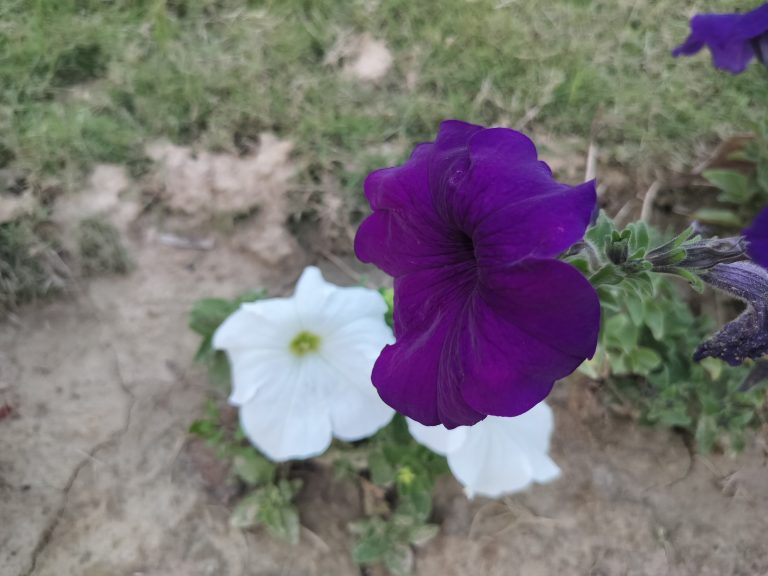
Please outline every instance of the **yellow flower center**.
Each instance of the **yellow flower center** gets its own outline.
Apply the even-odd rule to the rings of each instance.
[[[313,333],[306,331],[302,331],[292,340],[289,347],[292,353],[300,357],[308,353],[315,352],[320,348],[321,340],[319,336]]]

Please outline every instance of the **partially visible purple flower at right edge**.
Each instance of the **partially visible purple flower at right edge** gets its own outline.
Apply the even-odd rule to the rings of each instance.
[[[752,260],[765,268],[768,268],[768,207],[765,207],[754,220],[749,228],[744,231],[744,235],[747,241],[747,253]]]
[[[742,314],[719,330],[716,334],[699,346],[694,355],[696,361],[709,357],[719,358],[734,366],[742,363],[748,359],[758,359],[768,354],[768,208],[764,208],[741,236],[726,238],[715,238],[695,241],[686,245],[686,256],[677,266],[691,270],[709,285],[745,302],[746,308]],[[659,270],[663,271],[668,255],[662,250],[650,253],[649,258]]]
[[[741,315],[727,324],[711,338],[700,345],[693,356],[696,361],[709,357],[719,358],[734,366],[743,363],[747,358],[756,359],[768,353],[768,270],[752,262],[743,261],[724,264],[718,264],[700,273],[701,278],[710,285],[726,292],[744,301],[748,306]]]
[[[717,68],[736,74],[743,72],[754,57],[758,58],[764,65],[768,65],[768,2],[747,13],[711,14],[699,14],[693,17],[690,23],[691,32],[686,41],[672,52],[673,56],[692,55],[698,52],[706,45],[712,54],[713,65]]]

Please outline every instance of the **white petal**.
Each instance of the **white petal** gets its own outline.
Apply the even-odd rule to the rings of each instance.
[[[244,304],[221,324],[214,334],[212,342],[213,348],[221,350],[250,349],[260,348],[270,350],[279,350],[287,347],[292,339],[301,329],[292,301],[284,298],[271,299]]]
[[[229,399],[230,404],[240,406],[250,401],[260,388],[273,382],[275,378],[290,371],[292,363],[298,360],[287,349],[276,352],[261,349],[249,350],[236,349],[227,352],[231,369],[231,391]]]
[[[322,336],[329,336],[340,328],[363,319],[374,319],[386,326],[383,318],[387,308],[385,301],[379,292],[361,287],[340,287],[325,281],[319,269],[315,267],[307,267],[297,283],[294,299],[297,313],[304,328],[317,333]]]
[[[414,439],[434,452],[441,455],[445,456],[454,452],[460,449],[467,439],[468,427],[460,427],[449,430],[442,425],[432,426],[426,426],[410,419],[406,419],[409,430]]]
[[[332,427],[328,402],[334,384],[320,381],[316,362],[308,356],[293,364],[288,373],[274,375],[276,379],[272,384],[261,388],[251,401],[240,408],[240,421],[249,440],[269,458],[275,461],[306,458],[322,454],[330,444],[332,437]]]
[[[340,386],[336,395],[332,398],[331,411],[331,417],[334,436],[345,441],[354,441],[369,437],[388,424],[394,416],[394,410],[385,404],[380,398],[371,384],[371,391],[364,391],[348,386]]]
[[[555,480],[559,478],[561,474],[561,470],[557,465],[547,454],[539,453],[530,456],[530,460],[533,471],[533,480],[538,483],[544,484]]]
[[[554,427],[554,417],[551,409],[546,403],[542,402],[529,411],[515,418],[501,419],[504,424],[502,429],[509,437],[511,441],[515,441],[527,455],[533,472],[533,480],[540,483],[544,483],[557,479],[560,475],[560,469],[548,455],[551,435]]]
[[[543,402],[529,412],[514,418],[489,417],[469,429],[467,439],[460,449],[448,454],[448,464],[455,476],[465,487],[468,493],[494,497],[523,490],[533,482],[549,482],[560,476],[560,470],[548,455],[549,441],[553,426],[552,410]]]
[[[482,421],[472,427],[465,442],[460,449],[448,454],[448,464],[455,477],[466,489],[469,495],[479,494],[493,498],[509,493],[520,491],[528,486],[532,480],[533,472],[526,454],[514,443],[509,442],[490,427],[482,425],[487,421]]]
[[[374,364],[384,346],[395,341],[391,330],[386,324],[383,317],[377,318],[362,318],[339,328],[330,335],[323,336],[320,354],[333,369],[341,372],[344,378],[353,385],[360,388],[374,390],[371,380],[371,375]]]
[[[310,266],[305,269],[297,282],[293,299],[295,309],[304,329],[316,332],[323,328],[323,324],[327,316],[326,307],[326,301],[329,297],[338,287],[325,281],[318,267]]]
[[[391,330],[385,321],[383,315],[376,317],[363,317],[338,327],[330,333],[323,336],[323,339],[327,354],[362,355],[370,359],[370,367],[371,371],[375,361],[385,346],[394,342],[394,337]]]
[[[361,287],[346,287],[344,288],[337,288],[329,294],[325,304],[325,311],[329,318],[334,320],[336,326],[345,326],[361,320],[370,319],[381,322],[385,327],[384,315],[387,311],[387,306],[382,295],[378,291]]]
[[[373,354],[355,349],[355,345],[344,346],[325,346],[321,351],[320,356],[329,374],[328,379],[336,383],[334,395],[331,401],[331,413],[334,435],[339,438],[347,441],[358,440],[372,435],[391,420],[395,412],[381,400],[371,381],[372,368],[380,348]],[[360,338],[367,338],[364,334]]]
[[[550,440],[554,425],[554,417],[551,409],[545,402],[541,402],[527,412],[513,418],[493,418],[491,422],[503,423],[502,428],[519,440],[521,445],[528,448],[532,452],[546,453],[549,449]]]

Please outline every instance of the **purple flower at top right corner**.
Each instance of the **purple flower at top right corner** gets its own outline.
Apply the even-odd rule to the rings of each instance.
[[[768,268],[768,207],[765,207],[753,221],[749,228],[745,229],[743,233],[747,241],[747,252],[750,258],[756,263],[765,268]]]
[[[712,14],[698,14],[690,20],[691,31],[687,39],[672,52],[673,56],[692,55],[700,51],[704,46],[708,47],[712,55],[713,65],[717,68],[736,74],[743,72],[753,58],[757,57],[764,65],[768,66],[768,2],[751,11],[744,13]]]

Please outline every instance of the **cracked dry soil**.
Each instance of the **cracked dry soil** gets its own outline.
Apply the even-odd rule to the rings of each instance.
[[[283,267],[269,266],[225,244],[205,253],[161,246],[148,237],[131,246],[138,267],[126,277],[96,279],[80,286],[72,297],[21,311],[18,323],[0,325],[0,403],[14,408],[0,420],[0,576],[269,576],[360,575],[348,557],[352,542],[346,524],[361,514],[360,496],[354,483],[337,482],[321,466],[302,469],[305,486],[298,499],[304,528],[299,547],[274,542],[261,532],[242,532],[228,526],[228,511],[193,452],[187,433],[189,423],[202,413],[208,387],[205,374],[191,362],[197,342],[185,322],[192,301],[211,295],[231,296],[261,286],[276,294],[288,290],[301,270],[302,254]],[[440,535],[416,553],[417,575],[546,575],[550,574],[724,576],[768,574],[768,477],[765,430],[756,432],[742,456],[691,456],[680,437],[672,432],[648,429],[604,412],[583,380],[562,383],[551,401],[558,419],[552,453],[564,471],[561,480],[500,502],[467,500],[452,479],[441,481],[436,497],[435,520],[441,523]],[[324,266],[328,277],[338,283],[349,281],[331,265]]]

